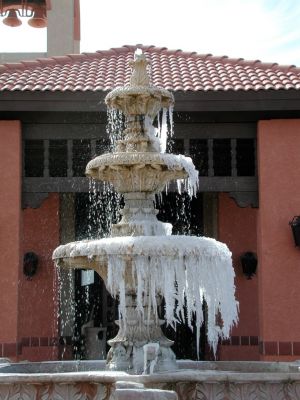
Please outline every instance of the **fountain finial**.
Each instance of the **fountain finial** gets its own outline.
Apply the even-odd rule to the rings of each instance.
[[[149,117],[153,120],[160,110],[162,108],[168,108],[174,104],[174,98],[172,94],[165,89],[150,85],[150,78],[148,74],[147,67],[150,64],[141,49],[135,49],[134,58],[130,63],[132,69],[132,73],[129,85],[118,87],[113,90],[106,96],[105,101],[107,105],[110,109],[116,109],[121,111],[126,116],[144,115]]]
[[[132,67],[132,74],[130,80],[130,86],[142,86],[146,87],[150,86],[150,79],[147,71],[147,67],[149,64],[144,53],[143,54],[142,50],[138,48],[135,52],[134,56],[134,60],[130,62],[130,66]]]

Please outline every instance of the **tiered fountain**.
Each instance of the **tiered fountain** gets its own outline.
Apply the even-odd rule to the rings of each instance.
[[[87,400],[161,400],[232,399],[241,400],[264,399],[299,399],[300,387],[299,363],[221,362],[177,361],[171,347],[173,343],[163,335],[160,326],[164,321],[159,318],[157,308],[164,297],[166,322],[175,328],[177,323],[186,317],[189,326],[195,317],[198,337],[203,320],[202,307],[204,300],[208,311],[207,326],[208,341],[215,351],[218,339],[228,337],[231,325],[237,321],[237,304],[234,297],[234,275],[231,263],[231,255],[226,245],[205,237],[171,236],[171,225],[157,221],[154,205],[154,196],[173,180],[178,180],[180,190],[182,183],[192,196],[199,178],[190,158],[164,153],[156,130],[152,124],[160,110],[172,107],[174,100],[172,94],[165,90],[151,86],[147,72],[147,63],[144,54],[136,54],[132,63],[133,73],[129,85],[112,91],[106,98],[108,107],[122,112],[127,120],[125,132],[115,132],[115,152],[94,158],[87,166],[87,175],[94,179],[112,183],[117,191],[123,194],[125,201],[121,221],[112,227],[112,237],[71,243],[57,248],[53,255],[56,264],[62,267],[95,269],[102,278],[111,294],[119,297],[119,334],[109,342],[111,348],[106,361],[81,361],[5,364],[0,360],[0,399]]]
[[[191,195],[197,191],[198,175],[190,158],[161,152],[162,140],[153,125],[154,120],[162,109],[171,109],[174,103],[173,95],[166,90],[150,85],[145,55],[136,53],[132,63],[133,71],[129,85],[114,90],[107,95],[106,100],[109,110],[119,110],[125,115],[125,132],[115,132],[115,151],[97,157],[88,163],[85,174],[93,179],[111,183],[116,191],[123,194],[125,202],[120,222],[112,226],[112,237],[97,240],[76,242],[61,246],[55,250],[53,257],[57,265],[64,267],[87,268],[96,270],[104,281],[110,293],[119,298],[119,334],[109,342],[111,349],[108,355],[107,364],[108,369],[140,373],[144,371],[144,344],[156,343],[157,355],[155,371],[168,371],[177,369],[176,359],[171,347],[173,343],[163,335],[160,326],[164,321],[159,319],[157,308],[164,296],[166,322],[173,326],[187,314],[189,326],[195,314],[198,337],[203,320],[202,309],[204,298],[207,305],[208,313],[207,329],[209,342],[215,351],[219,337],[224,338],[229,336],[230,327],[237,321],[237,306],[234,296],[234,275],[231,263],[231,254],[225,245],[212,239],[201,237],[171,236],[172,225],[156,220],[157,211],[154,206],[155,194],[160,193],[170,181],[179,180],[178,186],[183,185]]]

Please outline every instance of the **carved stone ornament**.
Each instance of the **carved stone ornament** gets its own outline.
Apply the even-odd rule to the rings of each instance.
[[[257,362],[201,362],[181,361],[181,366],[179,370],[150,375],[130,375],[126,373],[105,371],[95,364],[95,370],[76,373],[54,372],[49,365],[49,372],[45,374],[45,365],[42,374],[37,366],[35,372],[27,373],[27,369],[34,371],[34,364],[26,364],[20,370],[20,364],[11,364],[7,367],[0,367],[0,400],[136,400],[261,400],[300,400],[300,384],[299,363]],[[11,372],[1,373],[2,368],[8,368]],[[74,361],[72,370],[76,365],[76,361]],[[18,369],[19,373],[13,372]],[[65,363],[61,363],[60,368]]]
[[[108,400],[110,399],[108,387],[103,384],[80,382],[78,383],[64,384],[59,383],[55,384],[40,384],[36,385],[23,383],[24,384],[4,385],[0,385],[0,400]]]

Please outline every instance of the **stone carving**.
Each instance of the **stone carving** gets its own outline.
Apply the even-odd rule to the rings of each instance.
[[[188,399],[195,400],[296,400],[300,399],[300,384],[295,382],[281,382],[277,383],[265,382],[260,383],[253,381],[255,382],[248,382],[238,383],[230,382],[226,383],[224,382],[198,383],[194,391],[192,383],[182,383],[178,384],[176,390],[180,400]]]
[[[194,398],[193,400],[224,400],[224,393],[226,393],[226,384],[223,383],[217,384],[202,383],[197,385],[195,393]]]
[[[0,400],[35,400],[37,397],[37,390],[35,386],[31,384],[25,385],[18,384],[15,384],[11,385],[0,385]]]
[[[83,383],[65,384],[41,384],[37,385],[31,384],[26,384],[0,385],[0,400],[109,400],[109,393],[106,386],[102,384],[91,383],[81,382]]]
[[[196,400],[196,396],[197,394],[196,389],[196,385],[195,383],[185,382],[180,382],[176,384],[175,391],[177,392],[178,398],[180,400],[188,399],[192,400]]]
[[[300,400],[300,375],[295,368],[296,363],[266,363],[261,364],[256,362],[243,363],[237,362],[220,363],[216,362],[202,362],[180,361],[181,370],[150,375],[130,375],[123,372],[113,372],[103,371],[103,363],[95,362],[93,371],[80,372],[73,374],[68,374],[64,372],[76,370],[76,362],[64,367],[64,363],[57,363],[54,367],[52,363],[43,363],[42,368],[43,374],[37,372],[41,370],[41,366],[38,362],[36,369],[34,363],[29,364],[31,368],[31,374],[26,369],[26,365],[16,364],[11,364],[7,367],[0,367],[0,400],[113,400],[121,400],[117,396],[116,389],[135,389],[134,394],[140,394],[139,400],[145,398],[164,399],[164,397],[152,397],[159,394],[163,395],[169,392],[167,399],[175,399],[173,392],[177,393],[178,400]],[[62,371],[57,373],[53,371],[58,369]],[[127,394],[123,390],[122,395]]]
[[[258,387],[256,385],[246,384],[237,384],[231,383],[228,388],[229,398],[233,400],[239,400],[237,399],[246,400],[256,400],[258,391]]]
[[[39,393],[39,396],[41,400],[63,400],[67,399],[82,400],[88,400],[88,397],[86,392],[81,392],[79,387],[77,385],[59,384],[56,384],[52,385],[47,386],[49,387],[44,387],[43,391]]]
[[[286,384],[285,388],[286,398],[290,399],[291,400],[299,400],[300,398],[300,383],[298,382],[290,382]]]

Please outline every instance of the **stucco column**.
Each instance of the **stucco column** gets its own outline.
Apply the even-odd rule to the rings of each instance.
[[[219,240],[227,244],[232,253],[233,263],[235,270],[236,297],[239,302],[239,319],[238,323],[232,330],[230,340],[225,340],[219,348],[219,360],[259,360],[258,343],[259,328],[258,319],[258,278],[256,274],[249,281],[242,272],[240,258],[242,254],[249,251],[257,254],[257,236],[256,238],[257,215],[258,209],[249,207],[240,208],[236,203],[227,193],[219,193],[219,211],[218,220]]]
[[[260,355],[262,360],[284,360],[299,359],[300,353],[300,320],[299,315],[300,293],[300,250],[295,248],[289,223],[294,215],[300,215],[300,119],[293,120],[278,120],[260,121],[258,125],[258,157],[259,191],[258,240],[258,270],[259,304]]]
[[[21,125],[19,121],[0,121],[0,226],[0,319],[1,323],[0,336],[0,351],[3,356],[14,358],[17,352],[18,326],[18,285],[20,269],[20,265],[21,245],[20,241],[21,223],[21,167],[22,163],[21,140]]]

